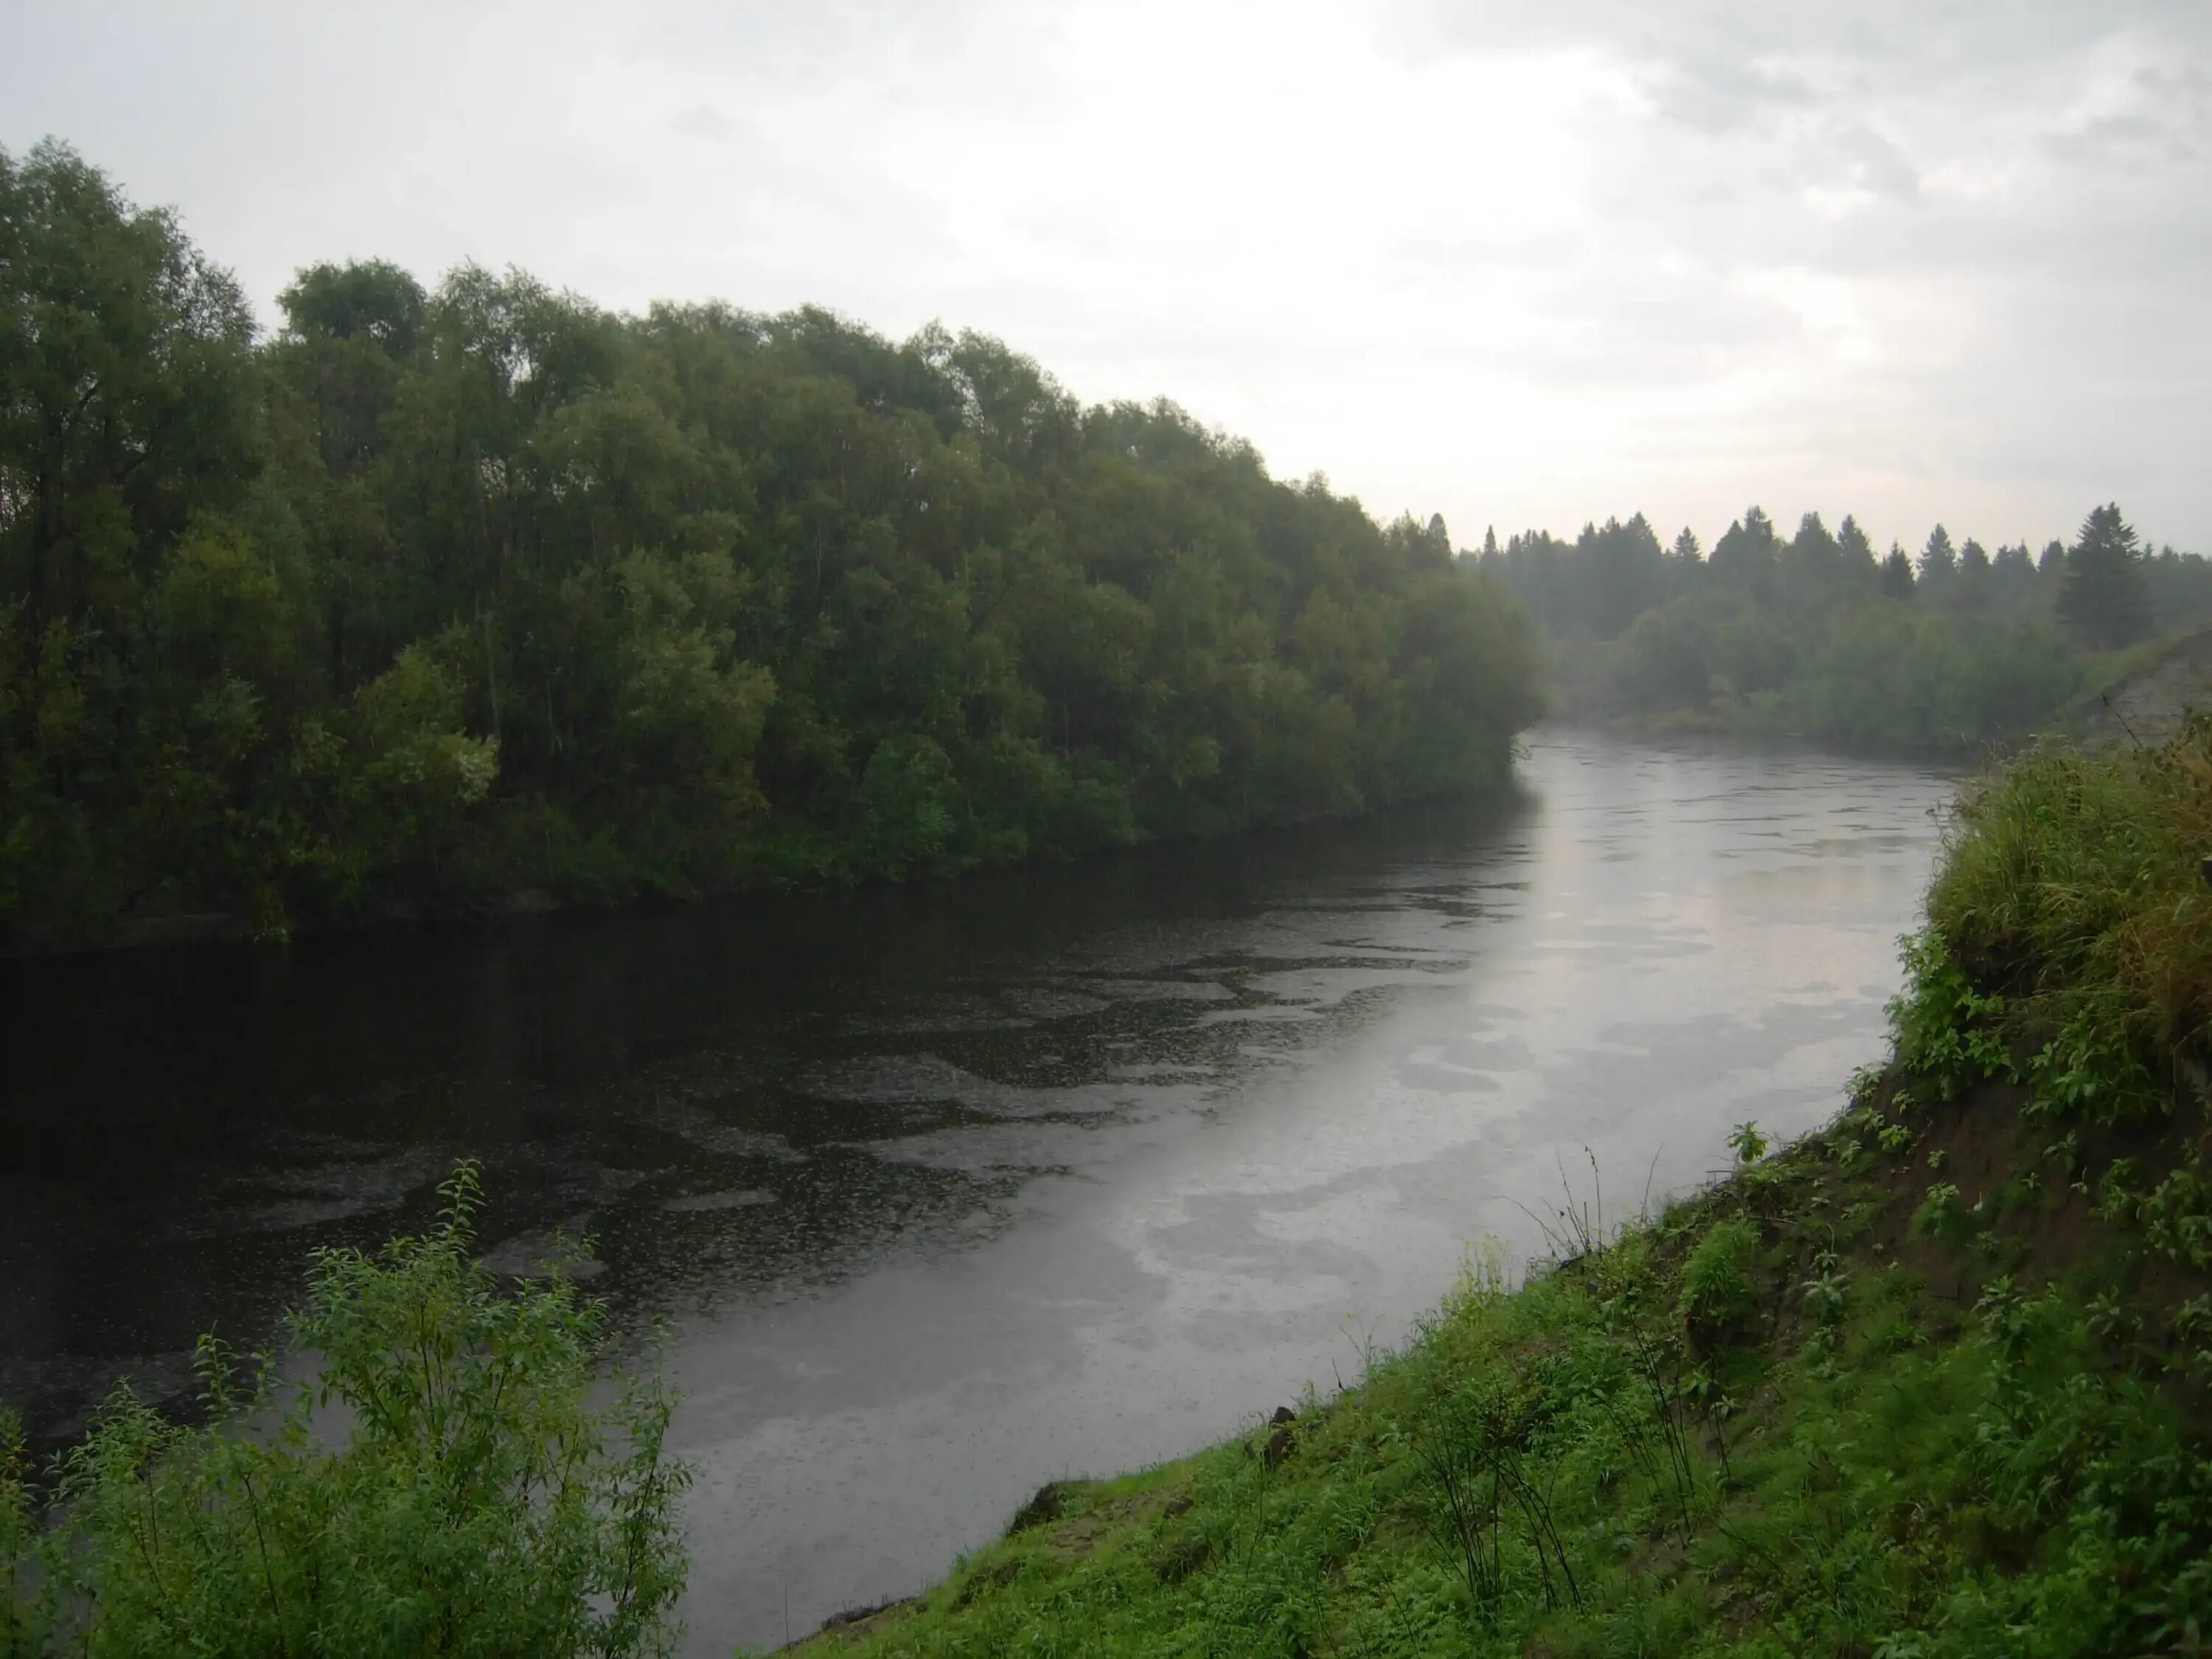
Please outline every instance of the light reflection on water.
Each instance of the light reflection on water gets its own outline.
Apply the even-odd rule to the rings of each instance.
[[[1552,732],[1529,744],[1524,803],[1505,812],[1440,811],[928,890],[739,902],[659,915],[537,918],[478,933],[8,966],[7,1101],[0,1106],[0,1392],[48,1437],[66,1432],[118,1371],[155,1394],[176,1388],[195,1331],[264,1336],[311,1243],[372,1237],[426,1218],[428,1188],[457,1155],[486,1160],[492,1259],[520,1263],[558,1230],[597,1235],[594,1280],[629,1322],[665,1315],[684,1404],[676,1437],[701,1472],[691,1504],[694,1650],[773,1643],[842,1606],[915,1588],[990,1533],[1042,1480],[1172,1456],[1355,1367],[1361,1342],[1394,1340],[1445,1290],[1470,1238],[1529,1243],[1527,1218],[1591,1146],[1616,1204],[1699,1179],[1746,1117],[1786,1134],[1826,1116],[1852,1066],[1876,1054],[1895,954],[1929,872],[1947,780],[1922,768],[1711,744],[1658,747]]]

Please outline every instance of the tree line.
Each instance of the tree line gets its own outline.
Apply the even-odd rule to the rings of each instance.
[[[1465,558],[1522,598],[1555,642],[1557,692],[1569,711],[1664,724],[1744,726],[1870,742],[1946,743],[2017,735],[2045,724],[2154,632],[2212,625],[2212,562],[2166,546],[2152,555],[2115,503],[2092,509],[2071,542],[1985,546],[1936,525],[1915,556],[1894,541],[1882,556],[1851,515],[1831,531],[1819,513],[1806,513],[1789,538],[1755,505],[1732,523],[1707,553],[1689,528],[1664,544],[1643,515],[1587,526],[1572,542],[1538,530],[1485,544]]]
[[[999,340],[931,326],[897,343],[814,307],[770,316],[709,303],[617,314],[521,275],[461,267],[432,287],[380,260],[307,268],[281,295],[283,326],[264,337],[232,275],[70,149],[50,141],[0,167],[0,932],[64,935],[191,908],[234,908],[275,935],[297,918],[471,903],[531,886],[592,901],[731,885],[905,877],[1321,815],[1497,785],[1539,700],[1537,647],[1522,605],[1454,557],[1440,520],[1380,525],[1323,482],[1273,479],[1255,451],[1164,402],[1085,406]]]

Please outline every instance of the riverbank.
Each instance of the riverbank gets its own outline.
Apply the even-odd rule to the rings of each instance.
[[[1511,759],[1521,741],[1517,736],[1498,772],[1478,787],[1350,811],[1279,817],[1215,829],[1142,836],[1076,851],[1049,848],[972,862],[951,869],[896,873],[848,872],[836,876],[775,873],[758,866],[722,884],[674,890],[634,885],[594,890],[572,886],[488,886],[385,901],[347,913],[316,912],[258,918],[248,909],[192,908],[112,920],[95,931],[54,933],[0,931],[0,961],[206,945],[287,945],[300,939],[405,934],[441,928],[466,930],[517,918],[575,913],[651,913],[721,902],[778,897],[824,897],[885,887],[930,888],[1007,878],[1030,872],[1193,853],[1356,826],[1379,819],[1433,812],[1481,817],[1505,815],[1524,799]]]
[[[2157,750],[2037,755],[1968,793],[1896,1007],[1893,1063],[1855,1082],[1849,1107],[1827,1128],[1771,1157],[1747,1133],[1729,1178],[1651,1218],[1614,1230],[1587,1194],[1551,1210],[1551,1253],[1514,1289],[1496,1261],[1480,1258],[1415,1338],[1332,1400],[1311,1398],[1195,1456],[1118,1480],[1055,1484],[926,1595],[829,1628],[802,1651],[888,1655],[1001,1652],[1340,1654],[2130,1654],[2197,1651],[2212,1603],[2212,1174],[2199,1054],[2212,1001],[2212,906],[2196,866],[2212,834],[2212,738],[2198,727]]]

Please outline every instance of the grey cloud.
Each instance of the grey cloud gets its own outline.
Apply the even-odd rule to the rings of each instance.
[[[1628,58],[1688,74],[1723,64],[1775,64],[1802,56],[1861,62],[1907,82],[1970,67],[1995,70],[2064,56],[2128,27],[2149,27],[2202,40],[2212,33],[2212,14],[2197,0],[2016,0],[1999,6],[1978,0],[1838,0],[1825,4],[1775,3],[1773,0],[1394,0],[1382,12],[1386,37],[1404,51],[1523,49],[1596,45],[1618,49]]]
[[[1714,57],[1663,63],[1650,72],[1654,106],[1665,117],[1712,134],[1736,131],[1754,126],[1775,110],[1807,107],[1818,101],[1818,94],[1803,75],[1787,68],[1733,57]]]
[[[1857,125],[1846,130],[1839,140],[1838,149],[1852,164],[1853,181],[1877,194],[1907,202],[1920,198],[1922,178],[1897,144],[1870,128]]]
[[[2077,126],[2045,133],[2039,142],[2045,151],[2062,161],[2094,167],[2131,169],[2185,162],[2197,159],[2203,153],[2192,137],[2179,125],[2148,113],[2134,112],[2096,118]]]
[[[671,130],[680,137],[708,142],[724,142],[736,137],[738,131],[738,125],[720,111],[710,106],[702,104],[692,106],[679,113],[671,121]]]

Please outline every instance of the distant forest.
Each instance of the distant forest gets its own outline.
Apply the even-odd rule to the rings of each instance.
[[[2049,723],[2068,703],[2126,670],[2151,638],[2212,626],[2212,562],[2166,547],[2149,556],[2116,504],[2093,508],[2071,542],[1985,547],[1936,525],[1915,556],[1894,543],[1881,556],[1849,515],[1832,532],[1817,513],[1807,513],[1787,538],[1757,506],[1731,524],[1706,555],[1691,530],[1663,545],[1644,516],[1586,526],[1573,542],[1534,531],[1462,556],[1522,598],[1553,642],[1554,696],[1566,714],[1627,720],[1644,727],[1710,726],[1766,730],[1871,744],[1941,745],[2019,736]]]
[[[817,309],[765,317],[714,304],[618,315],[518,274],[457,269],[433,289],[379,261],[306,269],[282,295],[283,327],[264,338],[234,279],[70,150],[49,143],[0,167],[0,935],[82,936],[127,921],[216,908],[279,937],[300,919],[471,908],[531,888],[587,902],[733,885],[908,877],[1311,817],[1501,785],[1514,732],[1539,712],[1539,645],[1522,604],[1454,557],[1439,520],[1380,525],[1322,483],[1274,481],[1255,451],[1163,403],[1085,407],[996,339],[930,327],[897,345]]]

